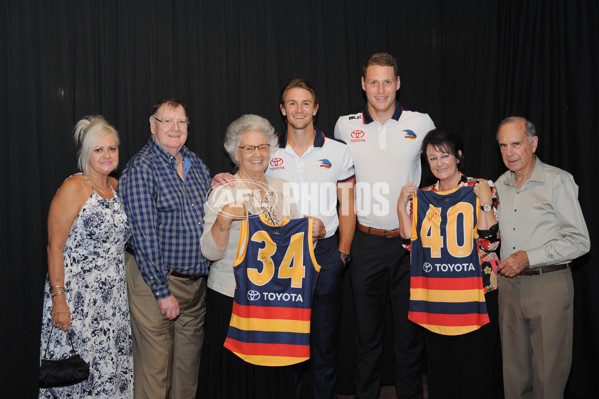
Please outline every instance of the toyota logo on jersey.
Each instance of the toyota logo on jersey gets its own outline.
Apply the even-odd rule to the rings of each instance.
[[[430,263],[426,262],[423,265],[423,270],[426,274],[427,273],[431,272],[433,267]]]
[[[254,290],[250,290],[247,292],[247,296],[248,300],[252,301],[256,301],[260,299],[261,296],[259,292]]]
[[[285,168],[283,164],[284,162],[283,158],[277,157],[276,158],[272,158],[269,163],[270,165],[269,169],[272,170],[276,170],[283,169]]]
[[[365,142],[365,139],[363,138],[365,134],[364,131],[360,130],[355,130],[351,132],[351,141],[352,143],[359,142]]]

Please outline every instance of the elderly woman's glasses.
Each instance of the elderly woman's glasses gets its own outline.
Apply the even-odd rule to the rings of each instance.
[[[176,121],[173,119],[168,118],[160,119],[156,117],[153,117],[154,119],[168,127],[170,127],[175,123],[177,124],[179,128],[186,128],[190,123],[191,122],[187,119],[181,119]]]
[[[245,154],[252,154],[257,148],[260,152],[264,153],[268,152],[270,148],[270,144],[262,144],[260,145],[253,145],[239,146],[240,150],[241,148]]]

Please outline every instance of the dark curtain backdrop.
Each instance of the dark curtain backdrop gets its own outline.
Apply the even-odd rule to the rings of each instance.
[[[543,161],[571,171],[580,187],[580,201],[595,245],[597,209],[592,196],[598,145],[598,129],[599,11],[598,1],[557,0],[341,0],[286,2],[271,0],[171,1],[2,0],[0,7],[0,139],[5,152],[1,158],[0,243],[3,282],[0,294],[2,309],[0,377],[5,398],[28,398],[36,396],[42,292],[46,271],[46,221],[49,204],[61,181],[77,170],[71,132],[74,123],[86,114],[103,114],[121,134],[121,167],[149,139],[148,118],[152,104],[161,97],[174,96],[185,102],[191,122],[188,146],[206,162],[213,174],[232,167],[221,146],[226,125],[245,112],[266,116],[279,130],[283,127],[277,104],[281,87],[292,77],[303,77],[314,83],[320,98],[319,126],[331,136],[337,116],[357,110],[364,102],[360,85],[361,63],[372,52],[387,51],[398,57],[401,79],[400,102],[407,108],[429,113],[437,125],[458,130],[466,144],[466,172],[495,179],[504,170],[495,141],[496,126],[503,117],[513,114],[526,116],[536,124],[541,144],[537,153]],[[574,362],[567,394],[570,399],[593,396],[594,360],[598,358],[599,321],[594,307],[599,303],[597,257],[592,253],[575,262],[575,325]],[[342,390],[351,391],[351,308],[348,303],[342,334]]]

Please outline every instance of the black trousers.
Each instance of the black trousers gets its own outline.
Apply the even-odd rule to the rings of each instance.
[[[336,398],[338,394],[337,381],[338,377],[337,362],[337,352],[342,306],[342,284],[344,269],[344,265],[339,255],[338,248],[338,241],[336,235],[323,240],[319,240],[315,249],[315,255],[321,269],[317,282],[313,299],[311,323],[311,358],[314,398]]]
[[[503,398],[502,382],[501,357],[498,321],[498,304],[497,291],[492,291],[485,296],[490,322],[477,330],[463,335],[452,336],[440,335],[424,329],[428,377],[428,387],[430,399],[494,398]]]
[[[402,248],[399,238],[384,238],[357,231],[352,246],[353,259],[349,270],[354,299],[356,326],[355,378],[357,399],[378,398],[382,377],[381,364],[383,345],[385,314],[385,306],[390,303],[393,321],[395,362],[394,379],[398,398],[422,398],[422,363],[423,333],[422,328],[407,319],[409,300],[410,276],[409,253]]]
[[[297,366],[295,375],[296,391],[296,398],[308,397],[316,399],[332,399],[338,397],[338,376],[337,359],[342,308],[342,294],[343,276],[345,267],[339,255],[337,235],[318,241],[314,251],[316,259],[321,268],[316,285],[313,297],[311,316],[311,359]],[[311,394],[303,395],[303,374],[310,369],[312,385]]]

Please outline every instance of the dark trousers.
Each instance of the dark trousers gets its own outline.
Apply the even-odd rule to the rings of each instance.
[[[319,240],[315,249],[315,256],[321,268],[313,298],[311,324],[311,358],[314,398],[336,398],[338,394],[337,383],[338,376],[337,363],[337,353],[342,306],[342,284],[344,269],[344,265],[339,255],[337,237],[334,236],[323,240]]]
[[[311,316],[311,346],[310,350],[311,356],[310,361],[297,366],[295,374],[296,382],[296,398],[302,398],[302,374],[309,366],[311,375],[313,390],[313,398],[336,398],[338,394],[338,385],[337,354],[342,306],[342,284],[344,269],[344,265],[338,253],[338,237],[334,236],[318,241],[314,251],[316,259],[321,268],[316,285],[313,297]]]
[[[430,399],[447,399],[478,398],[490,399],[503,397],[501,383],[501,365],[498,318],[498,297],[496,290],[485,295],[486,304],[490,322],[479,329],[463,335],[451,336],[437,334],[428,330],[424,330],[424,335],[426,351],[428,382],[428,390]]]
[[[398,398],[422,398],[422,360],[423,338],[422,328],[407,319],[410,291],[410,276],[409,253],[402,248],[399,238],[387,238],[374,236],[357,230],[352,245],[352,252],[353,259],[349,270],[354,299],[356,326],[355,378],[357,399],[378,398],[382,378],[381,365],[383,345],[385,314],[386,304],[390,303],[392,312],[395,362],[394,379]]]

